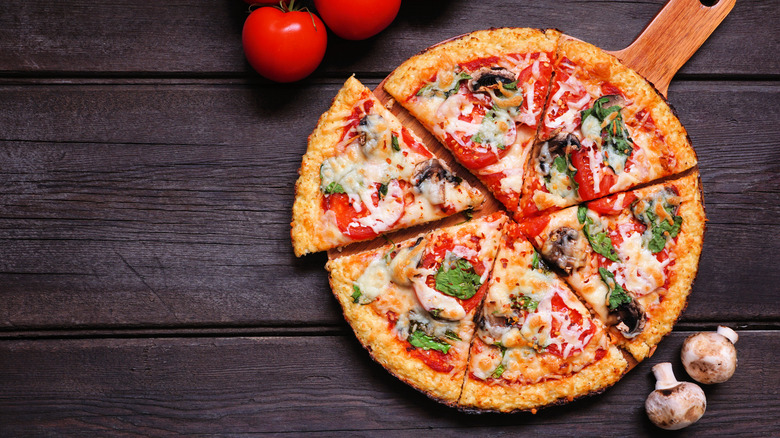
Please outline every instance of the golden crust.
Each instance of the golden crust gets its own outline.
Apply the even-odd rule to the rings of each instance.
[[[576,64],[586,67],[590,72],[600,79],[611,83],[623,92],[628,99],[634,102],[632,106],[649,110],[656,127],[663,137],[667,151],[661,151],[662,155],[661,163],[665,170],[655,176],[659,178],[684,171],[694,166],[698,162],[686,131],[666,101],[649,82],[636,72],[618,61],[615,57],[590,44],[564,36],[561,40],[558,51],[559,56],[565,56]]]
[[[386,81],[384,87],[387,92],[403,105],[412,96],[417,92],[421,85],[427,82],[440,70],[453,70],[457,65],[477,59],[515,53],[542,52],[553,52],[560,34],[557,30],[543,30],[527,28],[501,28],[473,32],[436,45],[410,58],[393,71]]]
[[[459,398],[466,370],[470,342],[473,335],[474,327],[473,319],[477,309],[472,309],[460,323],[458,334],[462,341],[453,343],[449,354],[455,359],[448,364],[455,366],[451,372],[440,372],[433,369],[421,360],[409,354],[409,345],[396,337],[391,330],[389,320],[375,311],[372,305],[363,305],[354,303],[352,296],[353,291],[352,284],[375,258],[383,256],[394,245],[386,245],[378,249],[330,260],[326,265],[332,290],[342,307],[345,318],[352,328],[358,339],[374,359],[401,380],[432,398],[453,406]],[[436,230],[429,234],[433,240],[437,236],[445,233],[452,236],[477,235],[480,230],[480,225],[489,223],[496,231],[491,258],[495,255],[502,227],[506,217],[503,213],[496,213],[488,217],[464,224]],[[411,246],[416,239],[410,239],[399,244],[400,247]],[[392,289],[384,293],[393,293]]]
[[[366,88],[354,77],[350,77],[335,97],[329,110],[321,116],[315,129],[309,137],[307,151],[303,157],[298,179],[295,188],[295,198],[291,226],[291,236],[295,255],[299,256],[337,246],[325,238],[321,221],[322,213],[321,204],[323,195],[319,187],[319,169],[324,160],[336,154],[334,147],[339,141],[343,127],[344,115],[349,115],[354,105],[361,99],[361,95]],[[344,244],[348,240],[342,239]]]
[[[560,379],[553,379],[533,384],[512,383],[496,380],[491,383],[474,378],[468,373],[459,402],[460,407],[506,412],[535,409],[557,403],[570,401],[576,398],[602,391],[620,380],[627,368],[628,364],[620,351],[614,346],[610,346],[607,355],[597,362],[573,374]]]
[[[296,191],[291,224],[291,237],[296,257],[312,252],[325,250],[356,241],[356,240],[344,235],[323,220],[324,213],[321,207],[324,196],[320,189],[320,181],[319,170],[324,160],[337,154],[336,146],[341,139],[346,118],[351,114],[355,105],[367,98],[375,101],[371,111],[380,114],[395,131],[399,132],[403,129],[400,121],[382,105],[380,101],[363,85],[353,76],[348,79],[335,98],[330,109],[320,117],[317,126],[309,138],[307,152],[303,157],[296,186]],[[391,231],[448,216],[443,211],[408,220],[402,219],[399,224],[386,231]],[[477,208],[485,201],[481,192],[465,183],[460,186],[471,201],[469,207]],[[419,141],[414,134],[408,131],[412,137]],[[450,169],[444,162],[443,167]]]
[[[372,358],[401,380],[424,393],[430,397],[451,405],[455,403],[459,396],[465,371],[465,351],[463,363],[455,373],[450,374],[436,372],[420,360],[409,356],[406,344],[398,339],[389,328],[389,321],[373,311],[371,307],[354,303],[351,297],[353,281],[358,278],[374,256],[381,254],[390,249],[391,244],[377,250],[345,257],[329,261],[325,268],[329,270],[330,283],[332,290],[342,307],[345,318],[352,328],[357,338],[370,354]]]
[[[702,246],[706,219],[699,186],[699,172],[695,170],[687,175],[664,184],[676,186],[683,200],[678,213],[682,217],[683,221],[676,245],[678,249],[675,263],[669,271],[670,277],[668,290],[661,304],[648,311],[649,315],[646,327],[640,335],[620,345],[625,348],[639,361],[649,356],[664,336],[671,332],[675,323],[685,308],[690,291],[697,272]],[[652,186],[634,191],[640,198],[650,192],[658,190],[658,186]]]

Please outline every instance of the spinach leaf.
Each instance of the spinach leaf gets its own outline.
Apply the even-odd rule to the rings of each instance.
[[[516,298],[512,302],[512,307],[516,309],[522,310],[526,310],[530,312],[534,312],[537,308],[540,303],[527,296],[521,296]]]
[[[577,216],[578,220],[583,226],[583,231],[593,250],[595,252],[603,256],[612,261],[619,261],[618,255],[607,233],[603,231],[599,232],[594,232],[595,225],[592,219],[587,216],[588,208],[583,205],[578,206]]]
[[[353,290],[353,294],[351,296],[355,304],[359,303],[362,293],[357,285],[353,284],[352,286]]]
[[[326,194],[345,193],[344,189],[339,183],[335,182],[331,182],[328,186],[324,188],[323,192]]]
[[[628,294],[626,290],[621,287],[615,280],[614,274],[602,267],[599,267],[599,273],[603,282],[607,285],[609,292],[609,310],[616,310],[621,305],[630,303],[632,299]]]
[[[474,296],[481,285],[481,280],[480,276],[476,274],[471,263],[463,259],[458,259],[450,266],[446,266],[447,264],[443,263],[435,275],[435,285],[437,290],[447,295],[462,299],[468,299]]]
[[[450,88],[446,90],[439,88],[438,83],[430,83],[421,88],[416,94],[416,96],[427,97],[432,97],[437,96],[445,98],[445,99],[452,95],[457,93],[460,87],[460,83],[464,80],[472,79],[470,75],[464,72],[458,72],[454,78]]]
[[[421,330],[415,330],[407,339],[410,345],[416,348],[421,348],[425,350],[438,350],[446,355],[451,347],[451,345],[438,339],[425,334],[425,332]]]
[[[398,151],[402,150],[401,149],[399,143],[398,138],[394,133],[392,136],[392,140],[391,142],[393,150]]]

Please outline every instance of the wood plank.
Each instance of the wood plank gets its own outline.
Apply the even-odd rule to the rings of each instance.
[[[687,377],[679,364],[679,347],[689,332],[677,332],[661,344],[654,357],[639,365],[606,393],[542,411],[537,414],[479,415],[463,414],[432,401],[398,381],[372,361],[352,337],[176,338],[26,341],[0,341],[0,434],[4,436],[35,435],[103,435],[192,434],[331,433],[452,433],[467,427],[471,436],[510,434],[538,435],[554,429],[557,436],[652,436],[659,432],[645,417],[643,403],[654,384],[650,371],[652,364],[671,360],[680,379]],[[723,384],[705,387],[709,407],[701,421],[680,434],[708,436],[768,436],[775,433],[780,412],[780,375],[775,372],[780,342],[778,331],[740,332],[738,369],[733,379]]]
[[[0,140],[0,155],[0,301],[0,331],[69,328],[224,326],[332,326],[342,324],[339,307],[329,294],[324,253],[295,260],[289,241],[289,221],[297,170],[307,135],[339,86],[328,84],[312,88],[298,105],[283,105],[284,90],[256,89],[242,85],[72,86],[0,87],[0,98],[11,110],[0,114]],[[765,305],[773,301],[780,274],[772,268],[777,246],[780,155],[775,151],[778,84],[686,82],[671,88],[682,119],[689,129],[700,158],[709,222],[700,272],[684,321],[769,321],[780,317],[780,307]],[[269,95],[274,104],[253,107],[254,98]]]
[[[0,3],[0,73],[15,75],[110,75],[114,74],[191,75],[228,75],[255,76],[244,59],[241,47],[241,31],[247,8],[241,1],[201,0],[154,2],[135,0],[119,3],[108,0],[57,2],[42,0],[7,0]],[[609,50],[622,49],[628,45],[663,6],[664,0],[615,0],[599,2],[520,2],[508,0],[484,0],[477,8],[467,0],[445,2],[404,2],[396,21],[380,36],[361,42],[345,41],[331,35],[325,60],[316,75],[341,77],[356,72],[382,77],[408,57],[437,42],[474,30],[505,26],[536,27],[553,27]],[[780,11],[773,3],[760,0],[741,0],[730,15],[681,71],[682,75],[776,75],[780,68],[780,58],[765,55],[766,49],[777,47],[780,40],[773,23],[780,19]]]

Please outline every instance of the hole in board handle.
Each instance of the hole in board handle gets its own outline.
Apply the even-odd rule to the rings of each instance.
[[[720,0],[699,0],[702,5],[706,7],[712,7],[716,5],[719,1]]]

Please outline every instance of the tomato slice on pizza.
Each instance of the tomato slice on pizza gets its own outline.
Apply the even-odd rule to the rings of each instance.
[[[566,280],[601,321],[610,326],[620,345],[628,350],[639,361],[649,355],[663,336],[669,333],[684,307],[697,268],[702,242],[705,218],[696,170],[687,175],[664,183],[610,196],[599,200],[536,217],[521,223],[520,227],[546,260],[567,275]]]
[[[519,226],[510,221],[506,227],[471,348],[469,367],[460,402],[462,406],[491,410],[506,411],[530,409],[601,390],[615,383],[626,369],[627,363],[618,349],[611,344],[606,328],[600,320],[594,319],[562,280],[552,271],[522,234]]]
[[[551,209],[558,209],[629,189],[637,185],[687,170],[696,164],[696,158],[685,131],[664,99],[639,75],[596,47],[573,39],[561,38],[554,66],[554,74],[544,117],[536,143],[530,155],[517,217],[521,219]]]
[[[542,114],[552,69],[551,65],[559,33],[555,31],[544,32],[533,29],[498,29],[490,31],[477,32],[433,47],[402,64],[386,81],[384,88],[447,147],[458,161],[479,178],[510,211],[516,211],[521,192],[525,164]]]
[[[474,326],[473,319],[485,294],[506,215],[501,212],[462,224],[436,230],[422,237],[375,250],[337,258],[328,262],[331,286],[358,338],[376,360],[398,377],[431,397],[449,404],[457,402],[462,386]]]
[[[478,191],[452,173],[448,167],[432,155],[417,137],[400,123],[376,98],[370,91],[352,76],[336,96],[330,109],[324,114],[310,137],[307,152],[304,156],[296,189],[291,235],[296,256],[332,248],[352,242],[372,239],[383,233],[442,218],[463,210],[477,208],[483,203],[483,197]]]

